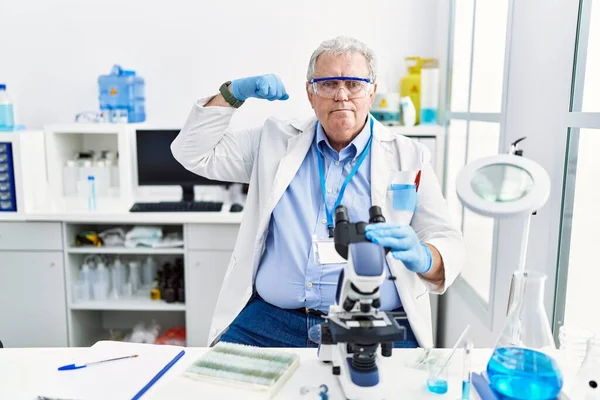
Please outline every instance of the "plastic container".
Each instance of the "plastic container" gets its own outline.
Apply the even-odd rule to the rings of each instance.
[[[110,183],[109,187],[112,189],[119,188],[119,181],[118,158],[118,153],[110,151],[106,151],[104,154],[104,158],[107,166],[110,170]]]
[[[89,301],[91,297],[90,284],[86,281],[77,280],[73,284],[73,302],[77,303],[78,302]]]
[[[400,102],[402,114],[402,125],[410,127],[415,126],[417,119],[417,114],[415,106],[410,96],[406,96],[401,98]]]
[[[158,265],[154,259],[150,256],[148,256],[145,261],[142,268],[142,283],[144,287],[151,288],[154,281],[156,277]]]
[[[119,65],[114,65],[109,75],[103,75],[98,78],[99,94],[99,101],[100,109],[107,112],[112,122],[124,122],[123,119],[126,113],[126,121],[130,123],[142,122],[146,120],[145,109],[145,84],[144,79],[136,75],[135,71],[122,69]]]
[[[78,175],[77,178],[77,196],[83,199],[87,199],[89,192],[89,186],[87,177],[94,174],[93,163],[91,159],[78,159],[77,162]]]
[[[97,301],[103,301],[107,299],[108,297],[110,287],[108,282],[100,281],[98,281],[93,284],[92,288],[93,292],[93,299]]]
[[[138,261],[130,261],[129,264],[129,284],[131,287],[131,292],[133,296],[137,295],[139,290],[141,289],[140,264]]]
[[[99,260],[97,264],[96,275],[96,283],[100,282],[109,285],[110,283],[110,273],[108,269],[102,260]]]
[[[110,297],[111,299],[116,300],[121,297],[121,292],[123,284],[123,281],[121,281],[121,272],[113,265],[110,269],[111,284]]]
[[[96,183],[96,195],[99,197],[104,197],[108,196],[109,192],[110,182],[110,168],[107,164],[105,160],[96,160],[93,164],[92,168]]]
[[[76,196],[78,192],[77,187],[79,179],[79,168],[75,160],[67,160],[63,169],[63,194],[66,196]]]
[[[424,59],[421,70],[421,92],[420,115],[420,124],[437,124],[439,101],[439,69],[437,59]]]
[[[0,131],[10,131],[14,129],[14,117],[13,104],[7,92],[5,84],[0,84]]]
[[[94,281],[94,277],[90,265],[87,260],[82,264],[77,281],[73,284],[74,296],[74,301],[87,301],[91,299],[92,282]]]
[[[416,112],[415,124],[419,124],[420,120],[421,90],[421,68],[423,60],[419,57],[407,57],[405,59],[408,69],[408,74],[402,77],[400,83],[400,93],[401,97],[410,97],[415,108]]]
[[[117,256],[113,264],[113,268],[118,276],[119,288],[119,293],[124,296],[126,292],[125,284],[126,286],[128,279],[128,272],[126,267],[121,261],[119,257]]]

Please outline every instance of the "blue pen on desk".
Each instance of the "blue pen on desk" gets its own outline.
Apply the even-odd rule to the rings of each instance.
[[[109,359],[98,361],[82,364],[71,364],[62,366],[58,368],[59,371],[63,371],[80,369],[93,365],[114,361],[138,357],[137,353],[136,355],[132,355],[120,357]]]

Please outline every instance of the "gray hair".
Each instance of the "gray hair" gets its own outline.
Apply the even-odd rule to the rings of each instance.
[[[313,52],[309,62],[307,73],[307,81],[310,81],[314,77],[317,59],[321,54],[326,53],[334,55],[344,55],[348,53],[357,53],[361,54],[366,58],[369,70],[369,74],[373,81],[376,81],[377,67],[376,58],[374,52],[364,43],[354,38],[344,36],[340,36],[333,39],[327,40],[321,43],[319,47]]]

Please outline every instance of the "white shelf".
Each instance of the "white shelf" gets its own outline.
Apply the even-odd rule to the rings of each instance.
[[[436,137],[444,134],[444,126],[438,125],[420,125],[409,127],[408,126],[396,125],[386,126],[386,127],[395,133],[411,137],[412,136],[417,136],[421,137],[425,136],[432,137]]]
[[[127,299],[96,301],[91,301],[71,303],[69,308],[72,310],[106,310],[129,311],[185,311],[185,303],[167,303],[161,300],[160,301],[156,301],[145,298],[127,298]]]
[[[169,254],[184,254],[184,248],[160,248],[138,247],[134,248],[116,247],[105,247],[84,246],[80,247],[68,247],[68,253],[73,254],[127,254],[136,255]]]
[[[45,131],[51,131],[56,134],[118,134],[122,129],[126,129],[131,125],[125,124],[118,124],[100,123],[96,124],[92,123],[72,123],[74,124],[54,125],[49,125],[45,126]]]

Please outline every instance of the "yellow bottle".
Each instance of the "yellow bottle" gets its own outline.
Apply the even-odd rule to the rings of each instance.
[[[421,81],[421,69],[423,61],[421,57],[406,57],[405,60],[408,67],[408,73],[400,79],[400,93],[401,97],[410,96],[416,111],[416,124],[419,124],[420,120],[420,113]]]

